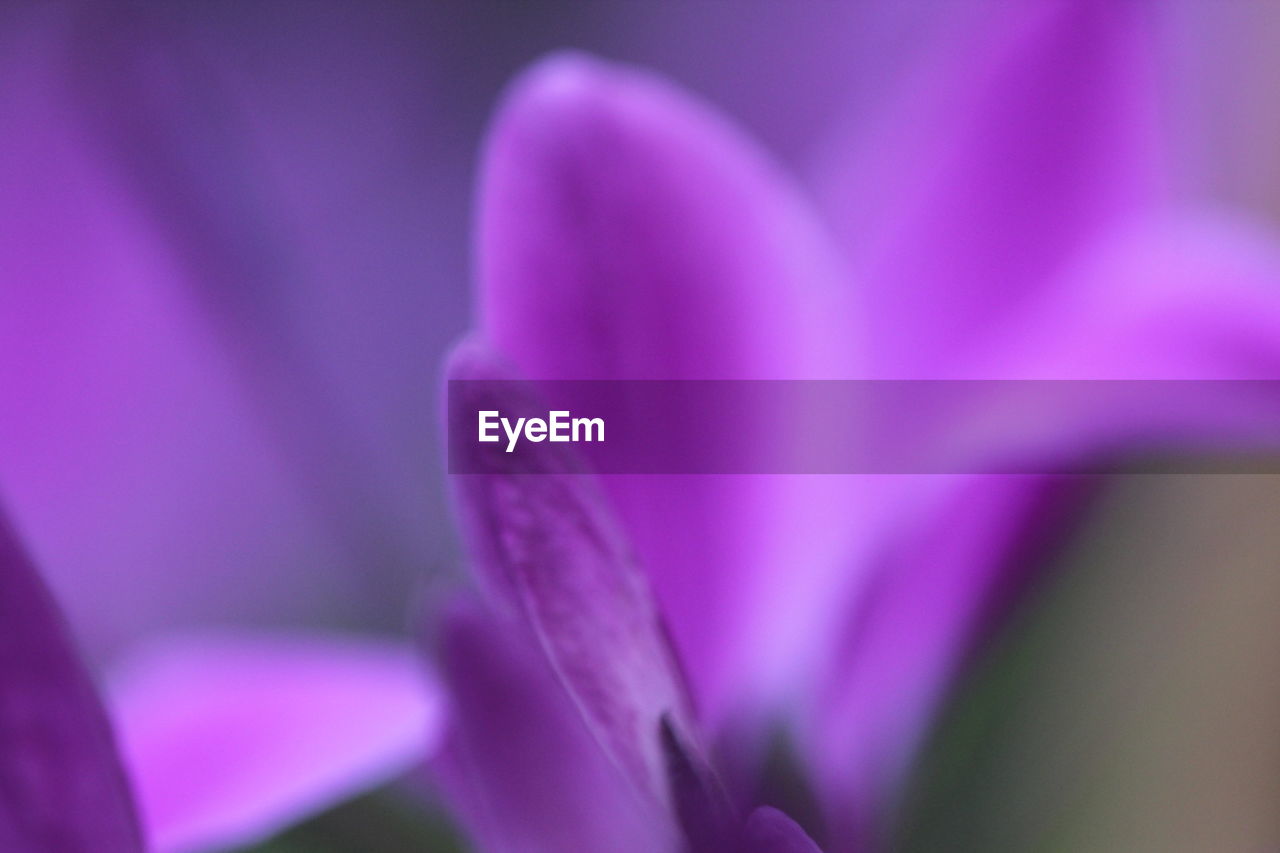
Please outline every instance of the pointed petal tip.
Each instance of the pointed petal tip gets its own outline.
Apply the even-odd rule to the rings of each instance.
[[[772,156],[731,118],[674,82],[647,70],[572,53],[551,55],[526,70],[510,87],[489,130],[481,167],[478,203],[478,326],[530,378],[769,378],[813,371],[815,349],[826,351],[835,335],[813,305],[848,308],[836,295],[844,269],[808,199]],[[677,318],[652,329],[652,317]],[[796,287],[804,288],[810,298],[796,298]],[[707,336],[702,323],[721,332]]]
[[[512,85],[511,93],[523,99],[537,100],[546,105],[572,102],[589,93],[598,84],[617,72],[618,66],[585,52],[573,50],[563,50],[550,53],[537,60],[518,76]]]
[[[518,150],[531,148],[538,155],[547,156],[560,149],[556,142],[579,137],[590,137],[602,122],[602,117],[609,114],[616,99],[609,94],[619,76],[616,69],[593,57],[578,52],[558,52],[544,57],[525,69],[512,80],[502,96],[488,135],[486,159],[488,169],[510,144]]]
[[[487,137],[483,187],[508,155],[521,164],[532,159],[552,171],[551,177],[562,179],[575,173],[575,165],[599,180],[596,164],[604,161],[622,169],[629,160],[634,168],[660,171],[671,167],[670,157],[704,159],[703,169],[712,173],[730,163],[734,181],[746,180],[747,173],[759,173],[754,180],[766,175],[772,192],[791,192],[790,180],[771,156],[737,122],[679,82],[647,67],[605,59],[581,51],[567,50],[547,54],[516,75],[501,98]],[[793,202],[773,199],[775,205],[785,207]],[[692,178],[706,180],[709,174]]]
[[[594,111],[607,109],[612,99],[610,95],[618,87],[656,78],[641,69],[614,62],[578,50],[562,50],[545,55],[528,66],[514,78],[508,88],[498,113],[502,117],[532,113],[561,117],[585,116]]]

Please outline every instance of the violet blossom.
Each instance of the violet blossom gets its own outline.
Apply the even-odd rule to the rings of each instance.
[[[111,699],[149,838],[161,850],[193,850],[253,840],[429,758],[444,795],[485,850],[814,850],[872,850],[881,843],[905,774],[942,699],[1071,515],[1080,483],[1056,477],[825,478],[580,476],[570,455],[548,452],[534,477],[503,470],[457,478],[455,501],[486,602],[457,601],[428,632],[449,700],[448,734],[435,757],[436,696],[403,649],[297,637],[197,636],[142,655],[114,680]],[[1230,217],[1181,210],[1167,189],[1145,4],[1096,0],[1038,0],[983,10],[969,33],[927,64],[870,139],[835,143],[819,178],[821,204],[730,121],[656,76],[572,54],[543,61],[514,85],[489,135],[478,201],[476,343],[455,356],[454,374],[620,379],[1273,377],[1280,267],[1269,239]],[[29,635],[5,685],[23,690],[46,652],[74,727],[58,733],[67,755],[93,763],[81,789],[99,803],[59,830],[47,792],[13,802],[11,826],[83,835],[64,849],[135,850],[142,845],[101,710],[25,560],[6,562]],[[270,461],[233,379],[193,298],[138,285],[133,315],[144,331],[177,308],[182,334],[138,338],[136,360],[155,364],[162,389],[212,384],[220,391],[193,411],[167,410],[182,423],[208,409],[235,427],[218,456]],[[766,731],[781,723],[797,743],[823,814],[786,816],[755,797]],[[174,260],[133,205],[87,207],[81,227],[135,256]],[[1090,453],[1131,426],[1129,411],[1059,424],[1041,448],[1048,455]],[[57,487],[20,475],[29,525],[52,525]],[[26,153],[35,163],[73,163],[90,180],[116,186],[93,157],[39,144]],[[95,400],[12,371],[11,387],[43,387],[52,407],[92,413]],[[67,566],[103,536],[101,518],[56,556]],[[308,712],[350,692],[363,700],[327,719]],[[298,541],[310,541],[314,519],[285,500]],[[0,438],[16,447],[41,424],[17,419]],[[6,749],[0,772],[24,774],[27,751]],[[21,737],[24,718],[0,719],[0,737]],[[21,197],[49,203],[41,187],[20,181]],[[272,459],[261,475],[273,490],[284,478]],[[53,241],[36,217],[28,225],[30,241]],[[38,338],[17,338],[18,352],[44,352]],[[187,751],[194,745],[224,751],[213,760]],[[56,475],[77,478],[72,459]]]
[[[511,361],[510,375],[535,379],[871,378],[1141,379],[1275,378],[1280,330],[1280,260],[1267,234],[1235,218],[1183,207],[1165,187],[1150,11],[1143,3],[1039,2],[984,10],[967,36],[924,70],[860,156],[833,157],[828,218],[838,239],[782,171],[725,120],[657,77],[578,56],[553,58],[514,84],[489,137],[479,200],[477,329],[482,345]],[[739,757],[749,776],[761,750],[762,721],[781,708],[811,770],[823,825],[807,827],[831,850],[864,850],[882,845],[898,791],[940,701],[1061,533],[1092,482],[1071,476],[942,476],[861,482],[832,478],[600,477],[602,495],[585,498],[552,468],[546,484],[530,484],[499,465],[481,486],[459,475],[459,509],[472,542],[472,562],[506,615],[445,630],[442,665],[454,702],[449,788],[487,849],[589,849],[618,832],[644,850],[653,838],[628,835],[627,797],[588,779],[606,775],[578,727],[593,736],[600,754],[659,805],[671,829],[665,843],[697,847],[699,821],[717,808],[705,797],[692,820],[662,754],[670,714],[681,742],[707,739]],[[1037,447],[1050,458],[1113,453],[1138,425],[1179,436],[1187,447],[1232,445],[1225,423],[1199,424],[1191,401],[1184,410],[1064,412]],[[584,568],[620,573],[628,558],[599,556],[612,511],[654,589],[656,611],[629,614],[608,590],[625,582],[607,581]],[[510,672],[540,668],[503,638],[513,610],[552,675],[515,685]],[[518,701],[559,724],[512,719],[516,697],[541,689],[568,695],[557,700]],[[699,720],[687,721],[674,676],[654,674],[686,669]],[[644,634],[663,621],[681,666],[660,662],[661,638]]]

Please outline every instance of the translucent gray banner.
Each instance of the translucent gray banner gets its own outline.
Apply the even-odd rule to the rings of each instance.
[[[609,474],[1085,474],[1176,470],[1191,473],[1280,473],[1280,380],[1023,380],[571,381],[453,380],[448,383],[449,469],[453,474],[545,471],[536,457],[551,451],[585,470]]]

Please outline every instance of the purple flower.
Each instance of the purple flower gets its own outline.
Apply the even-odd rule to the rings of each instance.
[[[965,36],[922,72],[870,138],[832,157],[824,174],[825,220],[766,155],[718,115],[653,76],[572,55],[542,62],[513,86],[489,136],[479,199],[477,344],[459,356],[452,375],[574,379],[964,378],[1115,379],[1275,378],[1280,375],[1280,259],[1268,236],[1233,218],[1186,207],[1167,191],[1148,7],[1143,3],[1050,0],[985,9]],[[1092,484],[1087,478],[1024,476],[868,478],[600,476],[598,490],[572,474],[574,461],[546,452],[529,478],[492,459],[487,474],[456,477],[457,503],[492,615],[467,609],[446,619],[437,648],[455,712],[441,773],[451,798],[484,844],[494,849],[653,849],[658,845],[718,843],[740,831],[765,719],[784,707],[825,811],[820,840],[831,849],[863,850],[880,842],[906,771],[940,700],[1063,530]],[[1204,419],[1193,401],[1171,411],[1067,411],[1029,441],[1050,460],[1113,452],[1137,432],[1154,429],[1191,447],[1229,443],[1234,406]],[[706,744],[737,753],[721,789]],[[474,354],[490,347],[509,369]],[[654,415],[678,423],[680,410]]]
[[[543,62],[515,85],[490,135],[479,199],[477,345],[456,356],[455,375],[628,379],[1275,377],[1280,328],[1279,263],[1269,239],[1226,217],[1180,209],[1168,191],[1145,4],[1132,0],[1034,0],[988,10],[921,73],[870,136],[832,141],[813,199],[729,121],[654,76],[571,55]],[[805,829],[755,796],[766,727],[781,719],[797,744],[824,814],[804,824],[830,850],[873,848],[936,705],[1062,530],[1090,483],[1060,478],[584,477],[549,445],[528,477],[491,458],[488,473],[458,478],[455,498],[485,602],[459,601],[434,628],[434,653],[450,694],[450,732],[434,765],[445,794],[486,849],[814,851]],[[298,220],[306,235],[382,225],[311,195],[328,160],[303,157],[276,119],[298,92],[288,86],[248,108],[246,126],[273,164],[261,172],[191,174],[155,115],[194,115],[162,81],[207,68],[142,24],[76,30],[81,40],[131,58],[105,74],[64,74],[39,48],[64,22],[55,15],[15,40],[14,62],[31,84],[6,93],[7,114],[35,118],[15,140],[8,190],[21,210],[4,315],[24,318],[2,342],[0,447],[20,518],[102,638],[132,636],[121,615],[145,611],[149,627],[171,621],[172,604],[260,606],[260,585],[224,582],[222,565],[301,566],[275,597],[302,609],[318,563],[335,563],[329,537],[356,540],[359,570],[409,564],[425,548],[421,488],[403,454],[423,440],[406,342],[425,335],[413,271],[380,252],[374,313],[351,311],[373,238],[351,255],[324,244],[288,260],[258,252],[259,223]],[[439,707],[403,648],[331,638],[233,633],[158,640],[116,671],[108,694],[146,837],[161,851],[244,843],[400,772],[435,749]],[[0,543],[13,631],[0,716],[0,774],[13,781],[1,839],[17,849],[139,849],[139,833],[103,715],[29,566]],[[1152,416],[1120,408],[1064,416],[1032,444],[1053,458],[1098,453]],[[100,606],[121,588],[113,572],[82,572],[88,562],[153,578],[151,607]],[[1155,423],[1196,441],[1221,441],[1226,423],[1175,410]],[[123,191],[113,156],[140,157],[150,165],[142,197]],[[199,523],[157,543],[176,501],[196,499]],[[70,87],[81,102],[131,106],[82,116],[55,95]],[[260,182],[280,192],[239,196],[225,186]],[[348,32],[318,25],[319,55]],[[361,174],[387,176],[380,156],[367,156]],[[320,305],[298,281],[327,281]],[[174,231],[171,211],[202,212]],[[56,381],[84,371],[86,388]],[[176,123],[203,141],[203,125]],[[243,351],[223,351],[230,330]]]

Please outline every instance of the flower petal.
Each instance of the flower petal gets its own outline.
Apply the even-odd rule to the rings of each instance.
[[[683,682],[646,580],[595,482],[565,446],[546,442],[534,445],[534,452],[509,455],[495,445],[482,446],[473,440],[468,424],[450,424],[451,453],[469,454],[467,470],[481,472],[453,476],[456,501],[474,569],[498,602],[525,621],[601,746],[641,792],[664,804],[668,802],[665,767],[658,736],[662,719],[669,717],[687,738],[694,731]],[[510,376],[477,344],[461,346],[451,361],[449,375],[452,379],[496,379]],[[496,408],[512,419],[547,411],[534,401],[508,393],[501,400],[485,401],[481,408]],[[476,410],[465,403],[458,411]]]
[[[349,606],[370,585],[335,548],[333,530],[313,514],[312,495],[288,469],[237,375],[235,360],[215,338],[209,314],[188,288],[192,271],[169,238],[173,221],[146,208],[95,145],[69,88],[66,22],[85,4],[15,6],[0,36],[0,131],[8,141],[0,170],[4,201],[0,230],[0,482],[41,570],[82,638],[90,660],[101,661],[138,635],[200,620],[298,619]]]
[[[577,56],[557,56],[538,64],[514,85],[490,133],[481,186],[479,327],[488,340],[530,379],[775,379],[840,375],[852,369],[846,350],[850,311],[831,306],[841,300],[839,264],[804,201],[764,154],[715,113],[653,76]],[[777,555],[792,557],[789,587],[802,590],[818,585],[805,575],[830,563],[824,552],[834,527],[812,519],[812,506],[838,505],[840,500],[788,502],[781,478],[609,476],[602,480],[655,586],[703,713],[714,718],[728,696],[748,688],[745,662],[770,659],[784,644],[761,601],[781,598]],[[688,412],[676,408],[652,414],[656,422],[678,423]],[[760,456],[781,450],[762,444]]]
[[[654,76],[576,55],[560,55],[537,64],[513,85],[490,131],[481,184],[479,320],[488,337],[532,379],[680,379],[789,378],[830,367],[814,359],[834,342],[805,340],[802,333],[822,330],[815,301],[833,297],[838,273],[833,254],[806,203],[764,154],[719,116]]]
[[[506,622],[471,605],[458,605],[444,615],[435,644],[440,673],[449,695],[452,712],[444,747],[432,765],[450,802],[484,850],[553,853],[574,850],[604,850],[637,853],[675,849],[673,828],[665,816],[646,807],[632,785],[603,752],[545,658],[527,642],[523,626]]]
[[[880,547],[873,572],[852,597],[843,632],[836,644],[831,678],[815,704],[816,716],[802,732],[833,834],[846,842],[840,850],[878,844],[908,766],[945,693],[981,642],[993,631],[1055,545],[1061,540],[1092,485],[1090,478],[1003,475],[964,477],[912,478],[914,504]]]
[[[1080,246],[1156,195],[1158,152],[1149,24],[1144,4],[1127,0],[1030,0],[1018,3],[983,4],[969,38],[961,38],[894,104],[895,112],[863,143],[842,142],[833,167],[823,177],[856,270],[867,283],[876,365],[882,375],[944,378],[957,351],[999,330],[1017,310],[1039,297],[1055,272]]]
[[[999,375],[1027,378],[1195,380],[1272,380],[1280,376],[1280,234],[1242,217],[1204,211],[1175,211],[1144,218],[1098,242],[1064,273],[1058,295],[1026,318],[1019,335],[990,348],[978,371],[995,376],[998,362],[1007,365]]]
[[[798,825],[782,812],[771,807],[761,807],[754,810],[748,818],[745,828],[745,837],[746,849],[752,853],[821,853],[820,848]]]
[[[13,853],[140,853],[143,849],[131,799],[108,723],[94,688],[79,659],[57,608],[4,520],[0,519],[0,660],[0,790],[0,848]]]
[[[112,680],[112,703],[121,734],[122,749],[137,786],[142,814],[153,847],[161,853],[216,849],[258,841],[345,798],[385,782],[426,757],[434,748],[442,719],[438,697],[417,656],[397,643],[329,636],[238,633],[209,633],[155,640],[123,665]]]
[[[1182,215],[1145,222],[1118,232],[1076,263],[1058,297],[1029,319],[1019,339],[1002,341],[969,367],[978,375],[1023,379],[1144,379],[1156,388],[1171,380],[1265,380],[1200,386],[1193,382],[1174,384],[1163,407],[1132,406],[1126,395],[1097,395],[1115,406],[1064,407],[1008,439],[1056,466],[1140,451],[1153,439],[1188,453],[1275,448],[1277,399],[1262,399],[1280,377],[1280,247],[1271,235],[1237,221]],[[810,746],[833,817],[853,825],[845,834],[872,832],[946,691],[964,665],[1007,614],[1027,580],[1034,577],[1096,483],[1096,478],[1034,475],[979,475],[967,477],[914,478],[907,517],[881,546],[882,556],[855,595]]]
[[[157,224],[180,268],[179,291],[198,307],[256,421],[289,475],[301,479],[309,505],[340,549],[342,566],[386,573],[377,584],[358,583],[341,592],[343,605],[375,588],[384,594],[375,604],[391,619],[424,560],[438,560],[445,537],[432,527],[447,515],[426,484],[435,472],[403,460],[427,455],[437,445],[428,397],[416,392],[463,322],[465,303],[465,221],[449,205],[466,194],[464,164],[444,139],[445,116],[434,102],[439,81],[448,80],[425,8],[376,3],[357,12],[333,6],[302,16],[266,3],[234,10],[221,7],[133,8],[124,13],[82,4],[76,7],[67,50],[71,93],[88,143],[100,154],[140,210]],[[352,193],[355,187],[379,187],[376,192]]]
[[[688,848],[697,851],[711,851],[724,847],[739,835],[740,819],[718,777],[702,755],[688,747],[679,733],[669,720],[664,718],[661,724],[661,738],[673,809]]]

